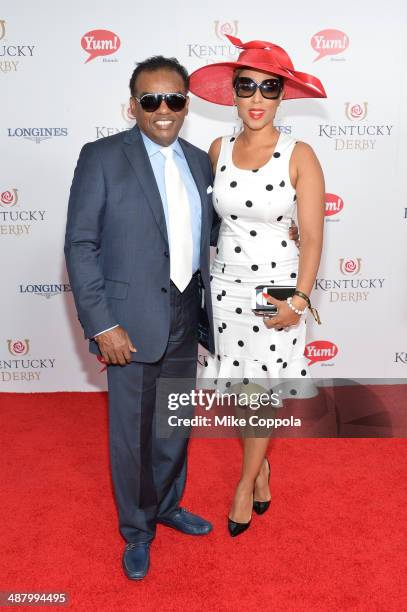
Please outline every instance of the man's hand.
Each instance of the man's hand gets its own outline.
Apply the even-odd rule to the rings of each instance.
[[[297,226],[294,221],[293,219],[291,222],[291,226],[289,229],[289,239],[294,240],[297,247],[300,248],[299,231]]]
[[[104,359],[104,362],[108,365],[125,365],[131,362],[131,353],[137,352],[137,350],[132,343],[126,331],[122,327],[118,326],[95,337],[97,343]]]

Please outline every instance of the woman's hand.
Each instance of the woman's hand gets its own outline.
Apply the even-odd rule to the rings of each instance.
[[[270,317],[262,315],[264,323],[267,328],[272,328],[283,329],[295,325],[299,322],[301,315],[296,314],[288,305],[285,300],[279,300],[272,297],[267,294],[263,293],[263,296],[269,304],[275,305],[278,309],[278,314]],[[303,310],[306,306],[306,301],[295,295],[292,300],[292,304],[298,309]]]

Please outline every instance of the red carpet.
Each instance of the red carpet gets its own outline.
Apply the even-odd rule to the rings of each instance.
[[[276,441],[271,452],[273,502],[268,514],[254,517],[250,530],[233,541],[226,532],[226,514],[239,470],[241,452],[238,440],[193,439],[190,446],[189,478],[183,505],[213,521],[215,529],[209,536],[195,539],[160,526],[152,550],[150,575],[141,583],[128,582],[121,570],[122,541],[118,532],[108,466],[107,441],[107,410],[105,394],[60,393],[56,394],[1,394],[1,512],[0,590],[69,592],[71,609],[102,612],[107,611],[251,610],[290,611],[403,611],[407,610],[406,560],[406,478],[407,474],[406,441],[399,439],[321,439]]]

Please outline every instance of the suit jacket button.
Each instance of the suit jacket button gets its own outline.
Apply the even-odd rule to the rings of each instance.
[[[161,290],[163,293],[167,293],[167,289],[163,287],[162,286]]]
[[[164,251],[164,256],[168,258],[169,257],[169,253],[166,251]]]

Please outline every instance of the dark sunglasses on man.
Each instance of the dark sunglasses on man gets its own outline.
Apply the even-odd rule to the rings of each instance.
[[[163,100],[165,100],[166,104],[171,111],[176,112],[183,110],[186,104],[187,97],[185,95],[178,93],[147,93],[139,98],[134,96],[141,106],[144,111],[149,112],[154,112],[158,110]]]
[[[233,86],[237,96],[241,98],[251,98],[256,92],[258,88],[265,99],[277,99],[280,95],[283,85],[280,79],[274,77],[263,80],[261,83],[257,83],[254,79],[247,77],[243,77],[237,76],[233,82]]]

